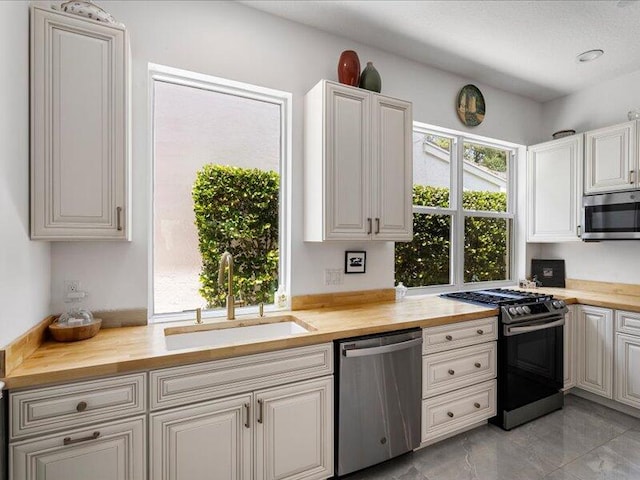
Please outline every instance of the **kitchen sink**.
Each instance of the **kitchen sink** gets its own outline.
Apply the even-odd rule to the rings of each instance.
[[[164,330],[167,350],[172,350],[201,347],[213,347],[248,343],[285,338],[295,335],[308,333],[316,330],[313,326],[291,315],[283,315],[281,316],[252,318],[229,321],[221,321],[213,323],[196,325],[169,327]]]

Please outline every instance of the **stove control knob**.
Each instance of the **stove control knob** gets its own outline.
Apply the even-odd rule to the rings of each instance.
[[[514,316],[517,315],[517,312],[515,307],[510,307],[508,310],[510,314],[510,315]]]
[[[560,300],[559,303],[560,303],[560,307],[562,308],[566,306],[566,303],[564,301]]]
[[[522,308],[524,312],[524,313],[529,314],[531,313],[531,308],[528,306],[523,306]]]
[[[516,311],[518,315],[521,315],[525,313],[522,307],[516,307]]]
[[[558,308],[558,309],[562,308],[563,305],[562,304],[560,301],[553,301],[553,306],[554,308]]]

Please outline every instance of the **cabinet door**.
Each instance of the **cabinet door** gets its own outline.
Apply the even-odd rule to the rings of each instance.
[[[373,239],[395,241],[411,241],[413,228],[412,199],[413,177],[412,138],[412,109],[410,103],[374,94],[373,99],[372,136],[372,210],[374,217]]]
[[[89,428],[78,429],[32,440],[10,444],[10,479],[18,480],[144,480],[146,476],[146,429],[144,416],[136,419],[95,425]]]
[[[545,242],[578,241],[582,194],[583,135],[573,135],[573,136],[529,148],[527,160],[527,241],[532,242]]]
[[[621,124],[585,133],[585,193],[596,193],[633,188],[635,183],[635,166],[637,161],[636,142],[636,121]]]
[[[587,306],[580,306],[578,310],[577,326],[578,358],[578,387],[596,394],[609,398],[613,398],[613,311],[609,309]]]
[[[636,408],[640,408],[640,337],[623,334],[616,334],[616,356],[615,375],[616,383],[615,400],[632,406]]]
[[[63,240],[88,239],[126,239],[128,232],[126,225],[129,214],[126,195],[127,169],[127,115],[128,111],[127,78],[128,74],[126,33],[123,29],[48,10],[32,7],[31,78],[31,238],[36,239]]]
[[[256,462],[255,466],[256,480],[288,480],[301,479],[310,480],[327,478],[333,476],[333,377],[324,377],[319,379],[261,391],[255,393],[256,405]]]
[[[326,83],[325,146],[326,177],[325,239],[368,239],[372,229],[372,218],[370,202],[371,188],[370,180],[371,172],[370,158],[371,132],[371,93],[330,83]]]
[[[252,395],[244,395],[220,400],[188,406],[150,415],[150,478],[157,480],[249,480],[251,476],[251,423],[250,412]]]
[[[576,359],[576,311],[575,313],[576,306],[569,306],[568,311],[565,317],[564,338],[564,391],[576,386],[577,376],[576,368],[577,364]]]

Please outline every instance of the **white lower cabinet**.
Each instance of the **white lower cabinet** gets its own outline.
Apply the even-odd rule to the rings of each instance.
[[[319,379],[256,392],[255,455],[256,480],[271,480],[324,479],[333,476],[333,377]]]
[[[564,356],[564,390],[567,390],[576,386],[577,380],[577,367],[575,359],[576,345],[576,310],[577,306],[571,305],[568,309],[565,319],[564,333],[564,348],[563,352]]]
[[[421,442],[423,446],[435,443],[484,422],[496,414],[496,392],[497,326],[497,317],[488,318],[423,329],[422,388],[422,398]]]
[[[611,309],[581,305],[578,309],[577,324],[578,368],[577,386],[592,393],[611,399],[613,395],[613,313]]]
[[[616,339],[616,385],[615,400],[640,409],[640,337],[621,334],[617,334]]]
[[[251,421],[250,414],[253,395],[248,394],[225,399],[207,402],[193,406],[184,407],[150,415],[150,478],[156,480],[183,480],[213,478],[223,480],[251,480],[252,455],[251,448]]]
[[[640,313],[634,312],[616,311],[616,349],[615,372],[615,400],[633,407],[640,408]]]
[[[72,430],[30,440],[13,443],[10,447],[10,478],[20,480],[144,480],[146,476],[146,429],[144,416],[123,421],[98,424],[85,428]]]
[[[325,479],[333,475],[333,377],[325,377],[222,399],[150,414],[150,478],[157,480],[250,480],[270,480]]]

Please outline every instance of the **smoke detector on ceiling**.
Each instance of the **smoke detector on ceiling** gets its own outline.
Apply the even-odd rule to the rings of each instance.
[[[582,63],[592,61],[600,57],[605,53],[602,49],[593,49],[584,52],[578,55],[577,56],[577,60]]]

